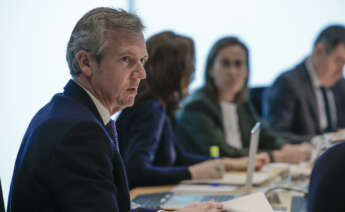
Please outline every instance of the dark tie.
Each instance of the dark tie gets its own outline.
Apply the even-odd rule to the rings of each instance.
[[[116,147],[117,151],[119,151],[118,140],[116,128],[115,123],[116,122],[111,119],[105,127],[110,135],[111,135],[112,138]]]
[[[327,125],[324,131],[324,132],[328,132],[332,131],[332,123],[330,107],[328,98],[327,94],[326,89],[325,87],[320,87],[322,94],[324,102],[325,109],[327,120]]]

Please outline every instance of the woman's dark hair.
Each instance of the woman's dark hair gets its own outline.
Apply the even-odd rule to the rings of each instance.
[[[248,87],[249,69],[250,71],[249,64],[249,51],[246,45],[240,40],[236,37],[232,36],[227,36],[217,40],[210,50],[206,61],[206,65],[205,76],[206,86],[210,91],[215,93],[214,94],[215,98],[219,98],[217,97],[217,92],[218,92],[214,81],[212,76],[210,74],[213,68],[215,60],[219,54],[223,49],[231,46],[235,46],[237,45],[241,47],[245,52],[247,59],[248,75],[243,87],[240,92],[236,95],[235,100],[236,104],[247,100],[249,92]]]
[[[145,68],[147,75],[146,79],[141,81],[138,91],[138,94],[135,101],[137,102],[149,97],[153,97],[159,99],[164,102],[167,113],[172,114],[178,107],[179,103],[183,97],[182,91],[183,87],[183,82],[188,84],[194,71],[194,44],[192,39],[181,35],[178,35],[170,31],[165,31],[152,36],[146,42],[149,58],[145,66]]]

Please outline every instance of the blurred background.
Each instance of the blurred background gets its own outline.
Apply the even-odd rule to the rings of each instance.
[[[0,1],[0,45],[1,71],[2,77],[0,85],[1,96],[0,147],[0,176],[6,205],[15,160],[21,140],[32,117],[56,92],[61,92],[65,84],[70,78],[68,67],[65,58],[66,45],[72,30],[79,18],[90,9],[100,6],[108,6],[125,9],[137,14],[141,17],[146,27],[145,38],[163,30],[172,30],[178,33],[190,36],[196,43],[196,71],[194,79],[190,87],[192,91],[203,83],[203,79],[205,59],[212,44],[219,38],[225,35],[235,35],[242,39],[248,46],[251,54],[251,67],[250,86],[265,86],[270,85],[278,74],[298,63],[311,52],[313,41],[320,30],[329,24],[336,23],[345,24],[345,1],[341,0],[266,0],[262,1],[248,0],[237,1],[233,0],[187,0],[162,1],[154,0],[62,0],[56,1],[36,0],[30,1],[20,0]]]

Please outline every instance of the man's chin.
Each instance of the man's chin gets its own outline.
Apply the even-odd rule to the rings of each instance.
[[[338,80],[331,80],[325,83],[324,82],[324,87],[325,87],[329,88],[335,85],[340,79],[336,79]]]
[[[122,110],[124,108],[133,106],[135,98],[135,94],[134,96],[130,96],[124,99],[122,99],[118,101],[119,103],[120,106],[121,104]]]

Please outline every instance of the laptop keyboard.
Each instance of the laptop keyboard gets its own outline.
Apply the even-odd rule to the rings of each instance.
[[[162,204],[166,202],[173,193],[171,192],[161,192],[163,193],[159,193],[149,194],[139,195],[135,198],[132,201],[138,204],[143,207],[148,208],[159,209]]]
[[[289,211],[294,212],[306,212],[307,210],[307,203],[306,199],[302,196],[293,196],[291,202],[291,210]]]
[[[138,204],[142,207],[148,208],[157,209],[171,198],[174,194],[173,192],[161,192],[163,193],[159,193],[149,194],[139,195],[135,198],[132,201],[137,204]],[[206,201],[213,200],[217,202],[221,202],[233,199],[235,197],[231,195],[204,195],[201,201]]]
[[[232,195],[207,195],[203,197],[201,201],[204,202],[202,201],[207,201],[214,200],[216,202],[222,202],[230,200],[234,198]]]

